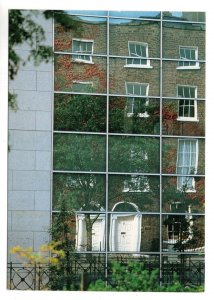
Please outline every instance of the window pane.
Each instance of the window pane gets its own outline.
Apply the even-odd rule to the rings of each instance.
[[[54,170],[89,171],[105,171],[105,136],[87,135],[63,134],[54,134],[54,152],[53,150],[54,158]]]
[[[186,55],[186,59],[192,59],[191,56],[191,50],[187,48],[185,49]]]
[[[154,211],[159,212],[159,177],[151,176],[141,176],[133,175],[125,176],[113,175],[109,175],[109,210],[120,211],[120,212],[125,211],[135,211],[137,210],[142,211],[146,211],[150,212]]]
[[[122,11],[111,11],[109,12],[110,16],[126,17],[137,18],[160,18],[160,12],[154,11]]]
[[[142,215],[133,211],[133,212],[120,214],[120,212],[110,214],[109,227],[109,233],[110,231],[109,240],[109,250],[113,252],[155,252],[159,251],[159,230],[160,226],[159,221],[159,216],[153,215]]]
[[[58,210],[62,209],[62,205],[65,205],[64,209],[71,211],[99,211],[105,208],[105,176],[101,175],[89,174],[69,174],[53,173],[53,209]]]
[[[190,58],[190,51],[191,47],[199,48],[198,58],[201,60],[205,60],[205,47],[206,43],[205,38],[205,29],[204,25],[198,24],[199,25],[194,24],[177,22],[179,23],[171,22],[163,22],[163,57],[166,58],[178,59],[181,58]],[[194,59],[196,58],[191,58]]]
[[[205,136],[205,101],[184,100],[177,100],[169,99],[167,100],[163,100],[163,110],[162,114],[163,118],[163,134],[175,135],[194,136]],[[196,118],[197,122],[180,122],[179,117],[184,117],[184,108],[186,105],[188,108],[188,117]]]
[[[204,252],[205,248],[204,233],[204,217],[202,216],[184,215],[180,215],[176,213],[172,215],[167,215],[163,217],[163,239],[162,237],[163,245],[163,251],[174,252]]]
[[[180,48],[180,58],[186,58],[185,53],[185,49],[184,48]]]
[[[134,94],[137,95],[141,95],[141,86],[137,84],[135,84],[134,87]],[[146,95],[145,93],[144,95]]]
[[[143,47],[138,44],[136,44],[136,51],[135,52],[137,56],[142,56],[141,49]]]
[[[93,41],[95,46],[93,50],[93,54],[106,54],[107,52],[106,48],[107,34],[107,25],[106,18],[86,17],[82,17],[69,16],[71,24],[75,25],[70,28],[66,27],[56,22],[55,21],[55,25],[54,49],[56,51],[68,52],[75,51],[86,51],[86,50],[91,52],[92,48],[92,43],[87,43],[87,39]],[[81,43],[74,40],[72,44],[72,39],[80,39],[84,42]]]
[[[130,54],[129,52],[130,56],[133,56],[134,55],[136,51],[135,50],[136,48],[134,43],[129,43],[129,48]]]
[[[185,139],[167,138],[163,138],[163,173],[168,173],[192,175],[197,174],[204,174],[204,166],[205,168],[204,159],[205,153],[204,151],[205,143],[203,139]],[[176,171],[177,161],[177,157],[179,161],[178,153],[180,156],[183,160],[178,167],[185,167],[181,174],[180,171]],[[195,142],[198,144],[198,153],[196,148],[194,148]],[[184,156],[185,154],[186,152],[186,156]],[[179,153],[178,151],[179,148]],[[196,150],[196,155],[195,153]],[[194,157],[194,162],[193,160]]]
[[[80,44],[77,40],[73,40],[73,45],[72,43],[73,49],[73,51],[76,52],[80,50]]]
[[[170,284],[174,283],[174,275],[176,273],[178,277],[183,283],[188,284],[186,283],[193,285],[191,286],[196,286],[200,285],[203,286],[205,281],[205,261],[204,254],[200,253],[191,255],[184,252],[185,253],[179,252],[181,253],[177,254],[175,252],[173,253],[166,254],[162,256],[162,260],[164,265],[162,276],[163,274],[163,284]],[[174,273],[172,271],[172,267],[173,265],[173,269]]]
[[[83,14],[87,16],[88,15],[106,16],[107,16],[107,11],[93,10],[67,10],[66,12],[71,15],[74,14],[78,14],[83,15]]]
[[[126,59],[118,58],[110,58],[110,79],[109,77],[110,83],[110,93],[113,94],[126,95],[126,89],[125,82],[132,83],[149,83],[149,95],[155,97],[159,96],[159,77],[160,71],[159,66],[159,62],[153,60],[151,63],[152,68],[151,69],[136,67],[138,68],[132,67],[126,67],[127,61]],[[136,60],[139,61],[138,57]],[[129,63],[132,64],[132,61]]]
[[[109,35],[110,42],[109,49],[111,55],[115,55],[128,56],[130,55],[135,56],[136,54],[139,56],[146,56],[145,47],[144,45],[140,45],[139,43],[148,43],[148,52],[150,57],[158,58],[160,55],[160,24],[159,22],[135,20],[115,19],[109,19],[110,24]]]
[[[136,98],[132,97],[110,97],[109,106],[109,131],[117,133],[134,133],[155,134],[159,134],[159,111],[160,107],[159,103],[159,99]],[[133,103],[136,99],[140,104],[137,112],[133,115],[128,112],[132,112]]]
[[[193,87],[191,86],[197,87],[197,98],[205,98],[205,81],[201,79],[205,77],[205,64],[200,62],[200,69],[197,70],[197,74],[195,73],[193,82],[193,70],[185,70],[185,71],[177,69],[178,65],[177,61],[163,61],[163,96],[166,97],[177,97],[181,92],[181,96],[182,94],[181,90],[179,90],[179,94],[177,96],[177,86],[186,86]],[[195,96],[192,88],[191,92],[193,96],[194,98]],[[188,94],[189,96],[189,90],[188,92],[187,90]],[[185,94],[186,96],[186,91]]]
[[[140,137],[118,136],[109,136],[109,171],[118,172],[139,172],[152,173],[159,172],[159,139],[153,138]]]
[[[76,252],[83,251],[105,251],[105,236],[103,230],[105,227],[105,216],[101,214],[91,214],[69,213],[66,217],[64,212],[63,219],[67,226],[67,246],[70,244],[71,249],[75,249]],[[60,226],[62,221],[62,216],[58,213],[54,213],[53,218],[53,226]],[[81,259],[76,257],[76,263],[78,258],[79,265],[83,260],[83,255]],[[72,260],[74,264],[75,257],[75,253],[73,253]],[[87,263],[84,261],[84,265],[86,268]]]
[[[191,58],[192,60],[196,59],[196,50],[192,49],[190,50],[191,52]]]
[[[194,179],[195,191],[192,193],[184,190],[178,190],[177,183],[178,177],[174,176],[166,177],[163,176],[163,187],[162,191],[163,191],[162,195],[163,201],[162,200],[163,206],[163,212],[178,212],[183,213],[188,212],[189,209],[193,213],[204,213],[205,207],[205,181],[204,177],[192,177],[193,181]]]
[[[188,106],[185,106],[184,109],[184,117],[188,117],[189,115],[189,110]]]
[[[67,235],[70,239],[66,242],[71,244],[71,249],[74,248],[76,252],[81,251],[105,251],[105,216],[101,214],[86,214],[82,213],[82,214],[78,213],[76,214],[74,213],[68,217],[70,218],[66,218],[67,228],[69,232]],[[63,220],[61,216],[61,220],[59,214],[55,213],[53,219],[53,226]],[[80,262],[79,258],[78,260],[79,264]],[[65,222],[65,216],[64,219]],[[83,265],[86,266],[86,264]]]
[[[106,93],[106,59],[98,57],[93,57],[93,64],[81,63],[73,60],[73,56],[67,55],[55,55],[55,91],[74,91],[76,87],[75,88],[76,83],[83,84],[90,82],[90,89],[86,92],[102,93]]]
[[[180,12],[171,11],[167,11],[169,12],[163,12],[163,16],[165,19],[172,20],[174,19],[175,20],[189,21],[198,22],[205,22],[205,13],[203,12],[191,12],[187,11],[183,12],[179,11]]]
[[[85,95],[71,95],[55,94],[54,99],[54,130],[73,131],[83,131],[102,132],[106,132],[106,98],[104,97]]]
[[[195,111],[194,113],[195,109],[194,111],[194,105],[191,105],[189,109],[189,117],[194,117],[195,115]]]

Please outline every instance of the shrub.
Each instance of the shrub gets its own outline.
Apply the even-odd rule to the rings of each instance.
[[[193,286],[185,286],[180,283],[176,274],[174,274],[173,282],[167,285],[160,285],[159,274],[159,269],[150,270],[146,269],[143,263],[135,262],[129,262],[126,266],[118,263],[113,263],[112,268],[112,282],[107,284],[105,281],[99,279],[94,283],[89,285],[89,291],[127,291],[150,292],[201,292],[204,290],[202,286],[197,287]]]

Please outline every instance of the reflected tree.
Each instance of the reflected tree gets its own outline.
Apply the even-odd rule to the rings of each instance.
[[[134,111],[131,116],[128,112],[128,97],[118,97],[111,99],[110,97],[110,101],[109,110],[110,108],[109,117],[109,128],[110,132],[127,133],[132,133],[155,134],[159,134],[159,105],[158,101],[154,99],[150,99],[148,105],[148,101],[142,101],[144,99],[140,99],[141,101],[142,103],[138,111]]]
[[[168,215],[168,218],[164,220],[164,225],[167,226],[169,240],[172,240],[173,244],[173,249],[178,252],[193,251],[193,252],[197,249],[204,246],[204,230],[203,217],[197,216],[192,215],[192,206],[193,208],[193,213],[197,208],[197,203],[199,206],[200,202],[199,197],[193,200],[189,195],[188,191],[187,186],[184,186],[182,190],[176,190],[171,184],[171,188],[165,186],[163,190],[163,200],[167,199],[171,199],[169,204],[170,206],[170,212],[174,214]],[[182,256],[183,258],[186,256]]]
[[[82,212],[85,216],[87,239],[86,251],[92,251],[92,228],[97,219],[105,207],[105,177],[101,175],[89,174],[55,174],[54,177],[53,203],[54,209],[60,210],[61,201],[63,200],[66,204],[67,209],[73,212],[73,221],[75,218],[77,211]],[[76,238],[73,236],[73,240]]]
[[[106,131],[106,99],[105,97],[86,95],[65,95],[55,94],[54,113],[54,126],[55,130],[69,131],[104,132]]]

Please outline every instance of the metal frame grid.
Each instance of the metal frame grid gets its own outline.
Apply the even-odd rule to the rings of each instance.
[[[159,196],[160,206],[159,212],[141,212],[141,215],[154,215],[159,217],[160,227],[159,235],[160,239],[159,246],[159,251],[155,252],[134,252],[134,254],[151,255],[158,255],[160,264],[160,278],[162,278],[163,260],[166,255],[170,254],[170,252],[163,251],[162,230],[162,226],[163,216],[176,214],[162,211],[162,183],[163,177],[170,176],[182,176],[184,175],[172,174],[166,174],[162,173],[162,143],[164,138],[172,138],[179,139],[177,138],[190,139],[192,138],[205,140],[205,136],[188,136],[166,135],[162,134],[162,112],[160,115],[160,134],[137,134],[115,133],[110,133],[108,125],[109,121],[109,99],[113,96],[126,96],[128,95],[114,94],[109,92],[109,78],[110,58],[119,58],[123,59],[130,58],[129,56],[110,55],[109,50],[110,40],[109,36],[110,26],[110,19],[143,20],[157,22],[160,24],[160,57],[156,58],[152,58],[148,57],[149,60],[157,60],[160,64],[159,68],[160,76],[160,95],[156,96],[148,96],[145,98],[150,98],[159,99],[160,105],[160,113],[162,111],[163,100],[175,100],[179,101],[180,97],[167,97],[163,95],[163,72],[162,67],[164,61],[180,61],[180,59],[163,58],[163,23],[165,22],[169,23],[206,24],[203,22],[195,22],[179,20],[168,20],[163,18],[163,12],[160,13],[160,19],[144,18],[133,18],[110,16],[110,12],[108,10],[107,15],[103,16],[86,14],[82,14],[68,13],[71,15],[82,17],[105,18],[107,22],[107,38],[106,42],[107,46],[107,51],[106,55],[100,54],[89,54],[93,57],[106,57],[107,68],[106,72],[107,80],[106,93],[85,93],[61,91],[54,91],[53,96],[52,134],[52,152],[53,150],[53,145],[54,133],[73,134],[103,135],[106,136],[106,171],[102,172],[74,171],[55,170],[52,168],[52,178],[55,173],[68,174],[99,174],[106,177],[106,210],[101,214],[105,214],[106,225],[109,217],[113,212],[108,210],[108,181],[109,175],[132,175],[130,174],[140,175],[159,176],[160,184]],[[54,94],[66,94],[71,95],[73,94],[106,96],[106,132],[83,132],[54,130]],[[160,152],[160,173],[137,173],[115,172],[109,172],[108,169],[109,164],[108,155],[108,146],[109,136],[137,136],[154,137],[159,138]],[[110,252],[106,244],[105,251],[100,252],[98,251],[87,251],[87,253],[100,254],[105,255],[106,267],[106,277],[108,270],[107,266],[108,262],[108,256],[111,255],[117,254],[121,255],[126,252]],[[68,52],[55,51],[54,54],[71,55],[76,53]],[[105,240],[107,245],[108,239],[108,226],[105,226],[105,233],[106,235]],[[191,213],[192,216],[204,216],[204,213]],[[60,212],[51,208],[51,215]],[[186,252],[185,255],[195,255],[197,252]],[[201,101],[205,101],[205,98],[194,98],[194,100]],[[206,176],[203,174],[201,175],[189,175],[187,176],[201,177]],[[179,215],[190,215],[190,214],[186,212],[184,213],[175,213]],[[53,48],[54,46],[54,22],[53,24]],[[88,213],[92,211],[85,211],[81,210],[81,213]],[[205,63],[205,60],[196,60],[201,63]],[[77,251],[80,254],[85,254],[86,252]],[[53,69],[53,83],[54,81],[54,67]],[[52,154],[52,165],[53,167],[53,152]],[[132,254],[132,252],[127,252],[127,254]],[[171,254],[176,254],[173,251]],[[199,255],[204,254],[200,252]]]

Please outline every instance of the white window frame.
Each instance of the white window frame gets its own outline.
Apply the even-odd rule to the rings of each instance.
[[[93,82],[91,81],[82,81],[74,80],[73,83],[74,84],[90,85],[91,87],[92,89],[93,87]],[[77,93],[82,93],[80,91]]]
[[[136,175],[131,175],[131,179],[130,180],[126,180],[124,181],[124,185],[123,192],[149,192],[150,190],[149,181],[147,176],[140,175],[142,176]],[[143,180],[145,181],[144,184],[145,185],[143,189],[140,189],[141,180]],[[132,184],[134,184],[133,188],[132,185]]]
[[[177,85],[177,98],[181,99],[178,102],[178,115],[177,120],[180,121],[191,121],[196,122],[200,121],[198,120],[197,103],[197,86],[183,85]],[[179,115],[180,111],[180,101],[186,101],[184,100],[189,101],[194,101],[194,117],[189,117],[181,116]],[[194,98],[186,97],[181,97],[178,95],[178,91],[179,87],[181,87],[194,88],[195,92],[195,96]]]
[[[148,50],[148,43],[141,42],[137,41],[128,41],[128,49],[130,58],[128,58],[126,59],[126,63],[125,67],[138,68],[152,68],[152,66],[150,66],[150,60],[147,58],[149,57]],[[130,44],[133,44],[142,46],[146,47],[146,55],[145,57],[132,54],[130,48]],[[140,60],[144,60],[146,61],[145,65],[144,63],[137,64],[133,63],[129,63],[130,60],[134,61],[135,59],[139,59],[140,62]]]
[[[199,151],[198,146],[198,140],[196,139],[178,139],[177,154],[176,170],[177,174],[181,174],[181,172],[178,172],[178,168],[187,168],[191,166],[180,166],[179,157],[179,148],[180,142],[193,142],[193,140],[196,144],[196,155],[195,160],[194,173],[192,174],[184,174],[184,176],[178,176],[177,179],[177,189],[182,191],[184,185],[181,186],[180,184],[180,180],[183,178],[184,179],[193,181],[192,182],[191,184],[192,186],[193,187],[185,190],[187,192],[196,192],[195,185],[195,181],[194,176],[187,176],[190,175],[197,174],[198,164],[198,155]],[[185,153],[181,154],[184,155],[184,154]]]
[[[72,41],[72,53],[73,53],[72,57],[74,61],[78,62],[82,62],[90,64],[94,64],[92,60],[92,56],[94,47],[94,40],[85,39],[73,38]],[[85,53],[81,51],[74,51],[73,46],[73,42],[76,41],[84,43],[92,43],[92,48],[91,53]],[[85,56],[89,57],[89,59],[84,59],[84,55]],[[74,57],[77,56],[79,57]]]
[[[181,60],[178,63],[177,69],[183,70],[190,69],[200,69],[198,58],[198,47],[196,46],[179,46],[179,56]],[[191,60],[184,58],[186,57],[181,57],[181,49],[192,50],[196,51],[195,52],[195,60]],[[186,62],[195,62],[195,65],[179,65],[183,63],[183,64]]]
[[[134,111],[134,103],[135,99],[136,99],[140,100],[141,98],[140,96],[142,96],[142,100],[143,102],[143,99],[146,103],[145,102],[145,106],[148,106],[149,104],[149,100],[147,99],[145,99],[143,97],[147,97],[149,92],[149,85],[148,83],[130,82],[125,82],[126,95],[128,96],[127,99],[127,101],[130,101],[131,98],[132,102],[132,111],[130,112],[128,112],[128,107],[126,107],[127,114],[126,112],[127,117],[132,117],[134,114],[133,109]],[[128,85],[133,85],[133,91],[134,89],[134,85],[144,86],[145,87],[146,85],[146,95],[141,95],[136,94],[135,95],[134,90],[132,94],[128,93]],[[145,118],[149,117],[149,115],[147,111],[144,111],[146,112],[136,114],[138,117]],[[133,96],[138,96],[140,97],[131,97]]]

